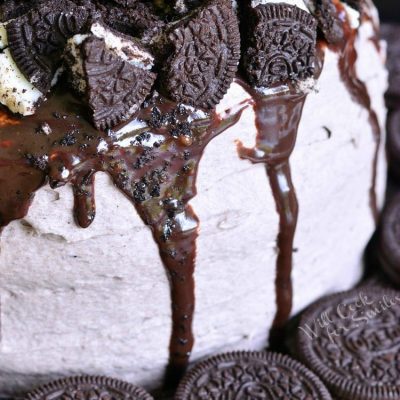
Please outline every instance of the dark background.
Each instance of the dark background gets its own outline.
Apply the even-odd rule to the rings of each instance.
[[[384,21],[396,21],[400,22],[400,0],[374,0],[374,1],[378,8],[380,12],[381,18]]]

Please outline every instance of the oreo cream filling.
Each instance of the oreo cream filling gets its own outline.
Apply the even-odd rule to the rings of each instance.
[[[16,64],[8,48],[8,41],[6,27],[6,23],[1,23],[0,26],[0,103],[8,108],[11,112],[23,115],[25,116],[34,114],[37,106],[44,98],[44,96],[35,86],[30,83],[22,73]]]

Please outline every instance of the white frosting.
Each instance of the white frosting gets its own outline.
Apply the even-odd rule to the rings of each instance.
[[[105,40],[106,46],[116,52],[120,58],[140,68],[151,70],[154,64],[154,57],[149,53],[141,49],[135,42],[133,38],[128,40],[116,35],[99,23],[97,23],[92,25],[91,32],[97,37]]]
[[[12,112],[21,114],[22,115],[31,115],[35,113],[36,108],[38,101],[44,98],[43,94],[28,81],[18,68],[13,59],[8,48],[0,54],[0,103],[9,108]]]
[[[47,187],[39,191],[26,218],[12,223],[2,233],[0,248],[0,394],[9,395],[61,375],[88,373],[112,375],[152,389],[160,380],[167,361],[170,329],[170,302],[168,282],[150,231],[141,221],[130,202],[113,185],[106,175],[98,174],[96,178],[97,217],[90,229],[77,229],[72,217],[73,197],[69,187],[52,190]],[[213,140],[207,147],[200,165],[198,180],[198,196],[191,202],[201,222],[195,278],[197,303],[194,325],[196,341],[192,360],[228,349],[259,349],[265,346],[269,329],[276,310],[274,287],[278,217],[263,165],[254,165],[238,158],[235,142],[238,138],[247,146],[253,146],[255,138],[254,111],[248,107],[238,124]],[[375,146],[367,112],[354,102],[339,76],[337,54],[327,51],[323,71],[318,83],[319,91],[310,93],[305,105],[296,147],[291,158],[292,175],[301,207],[295,244],[293,279],[294,285],[294,313],[299,311],[322,295],[352,287],[362,274],[361,260],[364,248],[374,229],[368,196],[371,180],[373,155]],[[382,59],[369,39],[370,27],[362,27],[357,45],[359,52],[357,67],[360,76],[366,83],[383,128],[386,113],[383,98],[387,78]],[[218,108],[219,113],[249,97],[241,87],[234,83]],[[380,156],[377,191],[381,205],[384,192],[386,164],[382,145]]]
[[[86,87],[86,81],[85,77],[80,49],[80,45],[84,42],[83,41],[90,36],[79,34],[68,40],[66,48],[66,52],[68,52],[71,57],[68,57],[68,61],[73,63],[69,65],[73,78],[73,87],[77,92],[82,94],[85,93]]]
[[[356,10],[345,3],[342,3],[346,12],[351,28],[356,29],[360,26],[361,21],[360,20],[360,13]]]
[[[8,46],[8,41],[6,27],[6,23],[0,23],[0,50],[1,50]]]

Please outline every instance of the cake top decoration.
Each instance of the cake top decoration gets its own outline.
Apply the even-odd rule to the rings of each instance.
[[[18,3],[11,19],[6,21],[11,15],[5,5],[12,6],[13,2],[5,2],[0,10],[0,16],[4,22],[0,24],[0,67],[6,76],[0,80],[1,102],[13,112],[25,115],[34,114],[66,68],[74,90],[82,94],[79,84],[89,88],[84,97],[94,117],[93,124],[98,129],[106,129],[131,118],[152,90],[156,89],[171,100],[205,110],[213,110],[225,95],[237,72],[240,61],[244,75],[251,85],[269,87],[311,79],[315,72],[317,28],[317,21],[304,4],[301,8],[285,3],[254,4],[250,2],[237,5],[228,0],[211,0],[201,3],[191,2],[179,10],[166,7],[161,11],[151,4],[133,0],[57,0],[54,4],[48,1],[30,2],[23,6]],[[96,22],[103,26],[104,56],[116,57],[121,40],[134,45],[153,60],[144,70],[139,67],[135,75],[142,84],[130,87],[136,94],[124,100],[124,107],[115,109],[115,100],[104,94],[105,88],[121,88],[120,75],[112,73],[107,76],[108,82],[88,78],[87,60],[81,60],[85,53],[80,50],[90,46],[82,43],[71,45],[71,39],[78,34],[76,40],[87,41]],[[329,42],[336,42],[344,37],[331,0],[325,0],[310,7]],[[131,72],[131,85],[133,65],[141,64],[137,54],[132,54],[130,60],[120,60]],[[104,111],[99,111],[101,102],[114,107],[108,116],[100,117]],[[91,40],[92,48],[100,49],[100,41]],[[242,19],[243,29],[240,33],[238,15]],[[124,72],[124,87],[128,88]],[[93,78],[94,69],[90,67],[90,73]]]

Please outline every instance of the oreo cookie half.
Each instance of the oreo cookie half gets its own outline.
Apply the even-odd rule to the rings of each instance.
[[[247,33],[248,40],[248,48],[244,51],[243,62],[243,68],[249,82],[252,86],[267,87],[302,80],[312,77],[315,71],[315,63],[317,28],[317,22],[313,16],[300,8],[283,3],[260,5],[248,11],[252,14]]]
[[[302,361],[319,376],[331,391],[333,397],[342,400],[384,400],[400,398],[400,292],[370,287],[365,287],[359,289],[326,297],[313,305],[302,316],[299,327],[298,336],[298,353]]]
[[[63,400],[67,399],[72,400],[80,400],[84,399],[97,400],[103,400],[107,399],[112,400],[154,400],[151,396],[142,389],[128,383],[107,377],[89,376],[82,376],[58,380],[42,386],[31,392],[25,396],[25,400]]]
[[[84,30],[88,20],[90,12],[86,7],[80,7],[68,0],[58,0],[51,2],[41,3],[38,7],[21,17],[10,21],[6,27],[10,51],[14,60],[18,67],[28,80],[43,93],[48,92],[57,69],[60,65],[62,53],[68,38]]]
[[[189,372],[178,387],[175,400],[241,399],[264,399],[268,400],[287,399],[331,400],[331,396],[320,380],[310,371],[306,367],[290,358],[276,353],[260,352],[234,352],[215,356],[200,363]]]
[[[138,110],[145,99],[150,94],[156,75],[151,70],[153,66],[153,57],[137,40],[112,31],[104,25],[97,23],[92,25],[90,35],[77,35],[68,41],[65,56],[74,89],[80,94],[86,97],[88,104],[93,116],[93,123],[98,130],[105,130],[111,128],[128,119]]]
[[[396,194],[386,206],[384,211],[382,217],[379,235],[378,252],[379,250],[379,259],[382,267],[385,271],[397,285],[400,285],[400,194]]]
[[[238,21],[230,0],[212,0],[198,10],[190,19],[183,22],[169,34],[168,39],[172,55],[165,61],[162,73],[161,88],[166,96],[178,103],[182,103],[208,110],[214,108],[224,96],[235,76],[240,58],[240,37]]]

